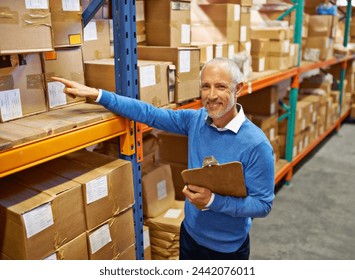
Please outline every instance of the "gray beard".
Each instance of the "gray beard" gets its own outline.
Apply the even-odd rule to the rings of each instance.
[[[207,111],[208,112],[208,116],[212,119],[217,119],[221,117],[222,117],[233,108],[234,105],[235,107],[235,101],[234,92],[231,97],[229,105],[222,111],[218,112],[220,113],[214,114],[210,113]],[[206,105],[207,101],[206,103],[203,105]]]

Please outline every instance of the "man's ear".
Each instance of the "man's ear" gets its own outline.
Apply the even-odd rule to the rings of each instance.
[[[241,82],[237,84],[236,87],[236,92],[235,90],[236,93],[235,94],[237,98],[240,94],[242,90],[244,84],[245,83]]]

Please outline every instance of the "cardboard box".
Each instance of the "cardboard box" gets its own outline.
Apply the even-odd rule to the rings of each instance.
[[[251,29],[251,39],[264,39],[279,40],[283,40],[292,39],[291,35],[292,33],[290,27],[270,27],[252,26]]]
[[[180,163],[173,161],[168,161],[161,159],[160,159],[159,163],[163,164],[167,164],[170,165],[172,176],[173,183],[175,191],[175,200],[177,200],[184,201],[186,198],[182,191],[185,185],[185,184],[182,178],[181,173],[183,170],[188,169],[188,167],[187,163]]]
[[[214,46],[212,43],[200,42],[192,42],[191,45],[193,47],[199,48],[200,50],[200,60],[201,66],[210,60],[213,59],[214,55]]]
[[[136,3],[136,34],[139,35],[144,35],[145,33],[145,13],[144,8],[145,0],[137,0]]]
[[[2,0],[0,6],[0,14],[2,15],[0,20],[1,26],[1,37],[0,54],[24,53],[29,52],[36,52],[53,50],[52,31],[51,13],[48,5],[48,1],[22,1]]]
[[[338,18],[337,16],[327,15],[311,15],[310,17],[309,15],[308,33],[308,37],[325,37],[334,38],[336,33]]]
[[[64,86],[61,82],[51,81],[51,77],[55,76],[71,80],[85,85],[83,59],[82,52],[80,47],[71,47],[73,48],[58,49],[53,52],[47,52],[42,54],[42,60],[45,78],[47,99],[49,110],[65,107],[65,106],[77,103],[83,103],[87,99],[78,97],[73,98],[63,92]],[[68,67],[68,62],[70,62],[70,67]]]
[[[166,161],[171,162],[175,162],[184,164],[188,164],[188,140],[187,136],[171,133],[165,132],[161,132],[158,134],[159,144],[159,158]]]
[[[246,95],[238,98],[238,103],[240,103],[243,107],[244,112],[250,114],[273,115],[277,113],[278,101],[278,94],[277,87],[272,86],[261,89],[251,94]]]
[[[144,260],[151,260],[151,249],[150,236],[149,227],[143,225],[143,242],[144,256]]]
[[[164,61],[142,60],[138,60],[138,71],[139,93],[139,99],[151,104],[157,107],[161,107],[169,104],[169,73],[172,62]],[[107,59],[91,60],[85,60],[85,79],[88,86],[99,88],[114,92],[116,91],[114,58],[108,58]]]
[[[58,227],[57,221],[55,216],[56,210],[53,209],[52,198],[49,194],[43,192],[39,192],[24,186],[8,177],[6,177],[0,180],[0,222],[2,229],[0,232],[0,251],[10,258],[18,260],[35,259],[42,259],[50,255],[59,245],[56,241],[56,233],[60,232],[64,233],[62,228]],[[62,222],[60,225],[63,226]]]
[[[83,33],[82,16],[82,12],[81,5],[79,0],[75,1],[64,1],[50,0],[50,8],[52,16],[53,40],[53,44],[55,48],[62,47],[83,45]]]
[[[262,129],[265,134],[269,140],[274,140],[275,138],[278,134],[278,116],[276,115],[267,116],[263,115],[259,115],[253,114],[252,117],[252,122],[257,125],[260,129]]]
[[[184,201],[174,201],[170,208],[157,217],[153,218],[146,219],[144,223],[151,229],[156,230],[173,233],[179,234],[180,232],[180,226],[183,220],[184,216]]]
[[[333,40],[327,37],[308,37],[306,41],[305,48],[305,52],[309,49],[319,49],[320,55],[319,53],[319,58],[320,60],[324,60],[328,59],[332,56],[333,48]]]
[[[87,232],[88,245],[89,253],[89,259],[94,260],[109,260],[118,259],[121,254],[135,243],[135,233],[134,228],[133,209],[129,208],[125,211],[120,213],[109,219],[95,228]]]
[[[288,69],[290,64],[290,60],[289,56],[267,56],[266,58],[267,69],[272,70],[284,70]]]
[[[228,58],[228,46],[230,46],[226,43],[217,43],[213,45],[213,51],[214,57],[223,57]]]
[[[45,170],[40,166],[36,166],[16,173],[13,176],[19,183],[26,187],[46,194],[51,197],[51,205],[54,217],[54,221],[57,227],[55,241],[56,242],[55,247],[58,248],[76,237],[86,230],[86,226],[84,208],[84,203],[82,193],[81,185],[77,182],[62,177]]]
[[[133,181],[132,168],[129,161],[118,159],[112,160],[112,158],[107,156],[109,160],[99,161],[99,156],[94,159],[95,153],[92,153],[87,160],[93,164],[82,163],[84,156],[80,155],[76,159],[60,158],[53,160],[43,164],[43,168],[63,177],[74,180],[82,185],[87,229],[90,230],[110,218],[114,215],[133,205],[134,201],[133,194]],[[98,154],[102,159],[105,155]]]
[[[0,68],[0,122],[4,122],[47,111],[45,96],[43,85],[42,69],[40,56],[38,53],[28,54],[22,56],[21,64],[11,67]]]
[[[130,246],[116,257],[115,256],[114,260],[136,260],[136,244],[133,244]]]
[[[142,187],[143,209],[143,215],[149,218],[153,218],[158,216],[165,211],[171,206],[175,199],[175,193],[170,166],[166,164],[160,164],[153,169],[142,177]]]
[[[146,35],[147,45],[156,46],[169,46],[174,47],[185,46],[189,46],[191,42],[191,26],[190,5],[190,1],[182,0],[177,1],[157,0],[145,0],[145,17]]]
[[[59,247],[57,251],[51,255],[44,259],[49,260],[89,260],[88,256],[87,237],[86,232],[84,232],[78,236],[65,244],[63,246]]]
[[[104,17],[104,8],[108,8],[106,7],[108,6],[104,5],[102,6],[101,6],[97,12],[93,15],[93,19],[103,19]],[[93,0],[81,0],[82,8],[83,11],[87,10],[86,9]]]
[[[113,37],[112,20],[106,19],[94,19],[87,24],[84,29],[84,42],[82,47],[83,55],[84,60],[100,59],[105,58],[110,58],[114,57],[113,42]]]
[[[202,4],[198,5],[201,10],[200,14],[191,15],[192,19],[191,26],[191,37],[193,42],[211,42],[209,43],[218,42],[231,42],[240,40],[240,5],[230,4]]]
[[[256,57],[252,56],[252,68],[253,72],[262,72],[266,70],[266,57]]]
[[[200,51],[198,48],[188,47],[181,47],[177,48],[171,47],[145,46],[137,46],[138,59],[141,60],[170,61],[176,66],[175,79],[175,92],[174,103],[180,103],[200,97],[199,73],[200,69]]]
[[[265,57],[267,53],[266,50],[266,44],[270,41],[267,39],[251,39],[251,50],[250,52],[252,56],[257,57]]]

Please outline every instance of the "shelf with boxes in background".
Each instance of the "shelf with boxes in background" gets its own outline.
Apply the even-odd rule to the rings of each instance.
[[[237,62],[246,78],[246,82],[238,102],[242,104],[249,118],[264,130],[275,150],[275,184],[285,178],[290,181],[295,165],[350,114],[350,107],[354,102],[354,56],[350,49],[334,45],[342,41],[345,27],[336,23],[337,16],[315,15],[317,7],[323,0],[305,4],[302,28],[302,60],[298,66],[299,44],[294,43],[296,11],[291,12],[281,22],[273,20],[291,7],[280,1],[232,0],[228,1],[206,0],[192,1],[138,0],[134,3],[122,4],[134,10],[136,20],[132,35],[128,36],[133,47],[137,44],[137,70],[138,98],[158,107],[175,109],[188,108],[197,109],[201,108],[198,77],[201,66],[210,59],[217,56],[229,57]],[[28,62],[33,54],[38,55],[37,71],[26,75],[26,81],[22,91],[20,85],[4,89],[2,97],[12,104],[22,104],[21,113],[18,107],[1,107],[2,121],[0,125],[1,151],[0,156],[2,177],[13,180],[22,187],[33,184],[19,181],[18,174],[41,168],[48,170],[53,161],[71,166],[78,151],[87,147],[99,154],[109,155],[112,161],[123,162],[118,158],[122,153],[135,154],[141,170],[144,228],[136,218],[136,237],[142,235],[143,245],[139,240],[136,245],[137,258],[150,259],[178,259],[179,226],[183,217],[181,171],[187,167],[187,143],[185,137],[154,130],[148,127],[114,115],[98,105],[64,96],[60,84],[50,82],[49,77],[55,75],[85,83],[90,86],[116,91],[118,75],[116,71],[114,38],[115,32],[114,20],[110,18],[111,2],[97,1],[104,5],[86,25],[82,34],[81,11],[87,9],[89,1],[82,1],[82,10],[74,12],[69,18],[76,22],[66,25],[65,43],[54,47],[50,44],[32,47],[30,43],[38,43],[50,37],[35,35],[42,38],[37,42],[32,39],[34,35],[30,35],[24,49],[17,49],[17,41],[11,46],[16,46],[12,51],[0,50],[8,66],[2,76],[8,86],[14,83],[8,77],[17,82],[22,80],[10,72],[20,69],[23,51]],[[93,258],[111,259],[128,258],[122,251],[106,251],[105,247],[118,241],[110,241],[106,226],[102,225],[101,235],[107,243],[90,255],[98,246],[86,241],[87,257]],[[296,117],[292,136],[291,159],[286,160],[287,140],[287,121],[292,113]],[[11,255],[9,249],[1,249],[3,258],[47,258],[50,251],[37,255]],[[64,239],[59,238],[49,247],[59,258],[63,258]],[[23,93],[42,86],[42,93],[37,94],[39,101],[28,100]],[[296,88],[299,92],[297,106],[290,105],[290,88]],[[319,68],[332,73],[345,90],[341,92],[326,74]],[[131,239],[127,237],[126,249],[131,250],[129,256],[133,259]],[[14,14],[10,1],[6,8],[1,9],[10,15]],[[116,217],[121,208],[116,205],[109,216]],[[63,171],[54,177],[73,179]],[[61,23],[60,17],[52,23],[54,39],[56,35],[55,23]],[[88,182],[80,181],[87,201],[86,186]],[[346,70],[347,85],[341,77],[342,69]],[[87,239],[93,227],[85,228]],[[12,28],[15,21],[11,15],[9,24]],[[50,11],[53,16],[57,10],[54,6]],[[28,241],[24,234],[18,239]],[[81,165],[88,165],[83,157]],[[85,208],[80,211],[87,216]],[[64,8],[58,13],[63,16]],[[140,206],[136,199],[134,206]],[[18,218],[24,214],[18,211]],[[70,29],[80,25],[80,29]],[[326,43],[313,45],[322,41]]]

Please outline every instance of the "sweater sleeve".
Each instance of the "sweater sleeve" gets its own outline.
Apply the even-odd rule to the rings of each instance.
[[[158,108],[150,104],[136,99],[123,96],[110,92],[102,90],[102,95],[99,101],[99,103],[109,110],[117,114],[132,120],[147,124],[148,126],[174,133],[183,134],[187,135],[189,120],[193,115],[193,110],[175,110]]]
[[[249,159],[244,171],[245,180],[245,184],[247,188],[247,196],[244,198],[240,198],[229,196],[224,196],[216,194],[213,202],[209,207],[209,209],[216,212],[221,212],[236,217],[250,217],[254,218],[267,216],[271,210],[274,197],[274,164],[273,151],[269,143],[265,141],[256,146],[251,152]]]

